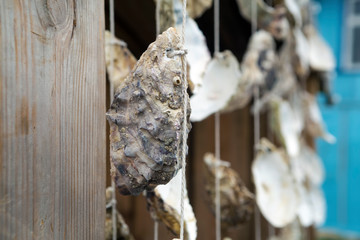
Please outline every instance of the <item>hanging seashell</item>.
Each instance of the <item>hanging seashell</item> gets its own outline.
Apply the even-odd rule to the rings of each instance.
[[[160,185],[155,188],[153,192],[147,192],[147,196],[148,210],[150,211],[152,218],[156,221],[161,221],[172,233],[176,235],[180,235],[181,209],[180,210],[181,192],[180,190],[182,174],[182,169],[180,169],[176,176],[168,183],[165,185]],[[197,236],[197,232],[196,219],[185,188],[184,209],[184,233],[185,239],[190,240],[195,240]]]
[[[295,42],[295,55],[294,53],[295,59],[295,66],[294,68],[296,73],[301,79],[305,79],[309,74],[309,70],[310,60],[308,50],[309,50],[309,46],[308,41],[303,33],[300,28],[297,27],[293,29],[293,34],[292,38]]]
[[[280,141],[285,147],[286,151],[290,157],[294,157],[298,155],[300,148],[300,138],[303,127],[303,125],[300,121],[302,120],[297,117],[302,113],[296,113],[296,109],[292,108],[288,101],[279,98],[271,100],[271,110],[272,112],[271,117],[272,117],[270,125],[273,131]]]
[[[298,220],[294,220],[293,222],[287,225],[283,228],[280,230],[280,234],[277,236],[272,236],[268,239],[271,240],[300,240],[304,239],[303,236],[301,226]]]
[[[285,38],[288,34],[290,28],[289,23],[286,17],[287,12],[285,7],[280,5],[273,7],[270,6],[262,0],[256,0],[257,8],[256,16],[257,16],[256,22],[251,22],[251,24],[257,24],[258,29],[263,29],[269,32],[275,39],[281,40]],[[237,0],[237,2],[240,12],[244,18],[248,20],[248,21],[252,21],[252,0]]]
[[[313,70],[320,71],[333,71],[336,65],[335,58],[331,49],[325,41],[320,35],[312,24],[308,24],[310,25],[305,26],[303,31],[305,35],[308,40],[309,47],[307,51],[309,55],[310,66]]]
[[[209,9],[212,5],[213,0],[188,0],[187,3],[187,11],[190,17],[194,19],[200,17],[205,11]]]
[[[175,21],[176,21],[175,17],[174,8],[174,0],[155,0],[155,2],[160,1],[159,12],[159,19],[160,23],[159,24],[160,26],[159,33],[162,33],[168,29],[168,28],[176,26],[175,25]]]
[[[126,43],[118,39],[114,36],[108,31],[105,31],[105,54],[107,71],[109,76],[110,81],[114,84],[114,90],[124,81],[126,77],[132,70],[136,63],[136,59],[128,49]]]
[[[239,83],[241,74],[239,68],[239,64],[235,56],[229,51],[225,51],[216,54],[212,60],[209,63],[205,72],[204,77],[203,84],[199,91],[191,97],[190,102],[192,110],[191,117],[190,116],[191,121],[201,121],[216,112],[224,108],[228,103],[234,94]]]
[[[203,81],[204,74],[207,65],[211,59],[210,53],[208,49],[205,37],[194,20],[188,17],[187,17],[186,21],[185,30],[185,48],[189,51],[186,58],[190,68],[189,73],[190,79],[192,84],[189,85],[193,93],[197,93],[202,85]],[[182,3],[178,0],[174,0],[174,9],[176,17],[176,27],[178,31],[182,31]]]
[[[327,131],[326,126],[321,115],[321,113],[315,97],[312,95],[308,94],[304,94],[304,100],[305,128],[305,132],[307,132],[310,136],[315,137],[320,137],[324,139],[326,141],[330,143],[334,143],[337,139]]]
[[[295,219],[299,203],[299,198],[297,190],[285,153],[278,149],[266,139],[261,139],[260,147],[261,151],[257,155],[252,165],[252,172],[256,189],[256,201],[262,214],[270,223],[276,227],[283,227],[290,223]]]
[[[323,164],[321,160],[314,150],[309,147],[302,141],[300,151],[298,155],[290,159],[291,166],[294,178],[298,182],[309,182],[314,185],[319,186],[323,183],[325,176],[325,172]]]
[[[183,132],[182,125],[183,121],[187,121],[187,135],[191,127],[189,122],[190,106],[188,108],[187,116],[184,116],[183,102],[189,95],[183,94],[182,55],[186,53],[182,48],[179,36],[174,28],[170,28],[159,36],[154,43],[150,44],[148,48],[143,54],[131,73],[117,90],[112,104],[106,115],[110,125],[110,142],[111,174],[120,192],[125,195],[129,194],[136,195],[146,189],[151,190],[159,184],[167,184],[181,167],[182,144]]]
[[[278,60],[275,54],[275,43],[270,34],[265,31],[260,30],[251,37],[247,51],[241,64],[241,77],[240,82],[237,86],[236,93],[231,98],[227,105],[223,110],[223,112],[229,112],[238,109],[243,108],[251,99],[254,87],[266,85],[267,88],[271,88],[275,80],[275,65]]]
[[[323,224],[325,220],[326,214],[326,204],[323,192],[320,187],[314,185],[310,183],[304,182],[306,183],[298,183],[298,187],[300,195],[300,203],[297,214],[299,218],[301,225],[305,227],[308,227],[314,224],[318,226]]]
[[[238,226],[250,220],[251,216],[253,215],[254,205],[254,196],[247,188],[236,172],[230,168],[230,163],[223,161],[217,161],[214,155],[210,153],[206,153],[204,157],[204,161],[206,168],[206,183],[205,187],[210,204],[212,212],[215,213],[215,183],[216,169],[218,169],[220,177],[220,193],[221,217],[222,227],[225,228]]]
[[[113,238],[113,231],[112,226],[113,228],[112,221],[111,198],[113,190],[111,186],[106,189],[106,210],[105,231],[105,239],[108,240],[112,240]],[[117,239],[120,240],[133,240],[135,239],[132,234],[131,234],[128,226],[122,216],[119,212],[116,212],[117,230]]]

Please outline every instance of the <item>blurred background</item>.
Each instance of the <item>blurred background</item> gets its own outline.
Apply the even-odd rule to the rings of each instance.
[[[327,216],[325,224],[321,229],[323,231],[334,232],[350,237],[358,237],[360,234],[360,167],[360,111],[360,0],[319,0],[314,2],[314,8],[316,15],[318,29],[331,47],[336,58],[336,67],[333,78],[333,89],[338,98],[336,104],[332,106],[327,105],[324,96],[319,95],[318,99],[324,119],[330,132],[336,136],[337,140],[336,144],[330,145],[322,140],[317,140],[317,145],[318,151],[324,163],[326,171],[326,179],[323,185],[327,204]]]

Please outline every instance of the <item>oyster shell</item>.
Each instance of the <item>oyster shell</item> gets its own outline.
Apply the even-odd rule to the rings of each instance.
[[[293,108],[288,101],[279,98],[271,100],[271,107],[272,111],[271,118],[272,116],[271,122],[272,121],[270,126],[272,127],[273,131],[281,142],[285,147],[287,152],[290,157],[294,157],[298,155],[300,148],[300,138],[303,127],[302,119],[297,117],[303,113],[296,111],[302,108]]]
[[[187,135],[191,127],[189,120],[190,112],[190,105],[186,116],[184,116],[183,101],[188,97],[187,93],[183,94],[182,59],[181,55],[186,53],[182,49],[179,36],[174,28],[170,28],[159,36],[154,43],[150,44],[148,48],[143,54],[131,73],[119,87],[116,92],[113,103],[106,115],[110,125],[110,142],[111,174],[120,193],[137,195],[146,189],[151,190],[159,184],[167,184],[181,167],[182,144],[187,144],[182,142],[183,133],[182,126],[183,121],[187,121]]]
[[[108,187],[106,190],[106,204],[107,208],[106,210],[105,231],[105,239],[108,240],[112,240],[113,238],[112,220],[111,203],[111,196],[113,191],[112,187]],[[122,240],[133,240],[135,239],[132,234],[131,234],[128,226],[122,216],[119,212],[116,213],[117,217],[117,239]]]
[[[152,218],[156,221],[160,221],[165,224],[170,231],[176,235],[180,235],[180,226],[181,216],[180,218],[181,211],[180,207],[181,195],[180,187],[181,185],[182,169],[180,169],[176,176],[168,183],[165,185],[160,185],[155,188],[153,192],[147,192],[147,196],[148,210],[150,211]],[[185,188],[184,211],[184,235],[185,239],[190,240],[195,240],[197,236],[197,232],[196,219]]]
[[[191,18],[195,18],[199,17],[208,9],[212,6],[212,4],[213,0],[188,0],[187,3],[187,11],[189,15]]]
[[[206,69],[207,65],[211,61],[211,56],[207,46],[206,40],[204,35],[199,28],[196,22],[191,18],[187,17],[186,21],[185,32],[185,48],[189,51],[186,58],[190,66],[189,76],[192,83],[190,86],[193,93],[197,93],[202,85],[203,81],[204,73]],[[182,3],[178,0],[174,0],[174,8],[176,19],[176,27],[178,31],[181,31],[182,25]]]
[[[216,168],[218,168],[220,173],[220,190],[221,220],[223,228],[239,226],[241,224],[250,220],[254,210],[254,196],[247,188],[236,172],[229,167],[230,163],[223,161],[216,161],[215,156],[210,153],[206,153],[204,157],[204,161],[206,168],[206,183],[205,187],[212,212],[215,213],[215,184]]]
[[[275,227],[283,227],[290,223],[295,219],[299,204],[299,198],[295,182],[291,173],[289,163],[284,152],[275,148],[276,147],[265,138],[261,139],[260,147],[261,151],[257,155],[253,163],[251,168],[256,189],[256,201],[263,216]]]
[[[262,0],[255,0],[257,5],[257,14],[256,12],[258,28],[263,29],[269,32],[274,38],[279,39],[284,39],[287,35],[289,31],[290,27],[289,28],[289,23],[286,17],[286,8],[280,5],[273,7],[270,6]],[[237,0],[237,2],[240,12],[244,18],[248,20],[248,21],[252,21],[251,16],[252,16],[251,12],[252,0]],[[256,23],[251,23],[254,24]]]
[[[114,84],[114,90],[124,81],[126,77],[131,71],[137,62],[135,57],[133,55],[127,48],[126,43],[112,35],[109,31],[105,31],[105,55],[107,71],[109,76],[110,81]],[[113,65],[110,64],[113,62]]]
[[[175,26],[176,18],[175,19],[174,6],[174,0],[155,0],[155,2],[160,1],[160,5],[159,8],[160,14],[159,12],[160,17],[159,21],[160,21],[159,25],[160,25],[159,33],[161,33],[167,30],[168,28],[173,27]]]
[[[205,72],[204,77],[203,84],[199,91],[191,97],[190,102],[192,110],[191,117],[191,121],[201,121],[216,112],[224,108],[234,94],[239,83],[241,74],[239,68],[239,64],[235,56],[229,51],[225,51],[217,54],[214,57],[209,63]]]
[[[305,126],[305,130],[310,136],[315,137],[320,137],[324,139],[326,141],[330,143],[334,143],[336,140],[336,138],[328,132],[326,126],[324,122],[318,105],[315,96],[314,96],[310,94],[304,94],[304,102]]]
[[[265,31],[260,30],[251,37],[247,51],[241,64],[241,76],[239,84],[237,86],[235,94],[231,98],[227,105],[223,110],[223,112],[229,112],[244,107],[250,101],[255,86],[260,86],[267,85],[268,88],[271,88],[275,79],[275,65],[278,60],[275,54],[275,43],[270,34]]]

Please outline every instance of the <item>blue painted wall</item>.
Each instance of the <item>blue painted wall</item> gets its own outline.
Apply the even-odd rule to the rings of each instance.
[[[332,48],[335,54],[338,65],[336,69],[336,78],[333,86],[336,92],[340,97],[342,101],[335,106],[331,107],[325,105],[323,96],[319,96],[319,100],[324,119],[328,127],[330,133],[334,134],[337,138],[337,143],[332,146],[321,140],[317,141],[319,153],[324,162],[327,176],[323,186],[325,192],[327,204],[327,219],[323,228],[335,230],[341,232],[354,232],[360,234],[360,71],[348,73],[340,69],[342,46],[342,29],[345,25],[343,10],[347,0],[317,0],[321,5],[321,11],[318,16],[318,27],[321,33]]]

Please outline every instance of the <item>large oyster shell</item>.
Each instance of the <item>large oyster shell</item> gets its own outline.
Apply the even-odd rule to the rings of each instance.
[[[156,221],[160,221],[165,224],[168,229],[176,235],[180,235],[181,208],[180,210],[181,193],[180,189],[181,185],[182,169],[180,169],[176,176],[168,183],[165,185],[160,185],[155,188],[154,192],[147,192],[147,198],[148,208],[151,214],[152,218]],[[185,239],[190,240],[195,240],[197,236],[197,232],[196,219],[185,188],[184,211],[184,228],[185,226],[184,233]]]
[[[185,53],[182,49],[179,36],[174,28],[170,28],[159,36],[154,43],[150,44],[148,48],[143,54],[131,73],[117,90],[112,104],[106,115],[110,125],[110,142],[111,174],[119,191],[123,194],[137,195],[146,189],[152,189],[159,184],[167,184],[181,167],[182,144],[183,132],[182,125],[183,121],[187,121],[187,134],[191,127],[189,122],[190,106],[188,106],[187,116],[184,116],[183,102],[189,95],[183,93],[182,59],[181,55]]]
[[[126,43],[112,35],[109,31],[105,31],[105,57],[107,70],[109,77],[110,81],[114,84],[114,90],[124,81],[126,77],[132,70],[136,63],[136,59],[133,55],[127,48]]]
[[[283,227],[290,223],[295,219],[299,204],[299,197],[295,182],[291,173],[289,163],[285,156],[285,154],[279,150],[266,139],[262,139],[260,146],[261,151],[257,155],[252,165],[252,172],[256,189],[256,201],[263,216],[275,227]]]
[[[220,179],[220,193],[221,219],[223,228],[238,226],[243,223],[247,222],[253,214],[254,206],[254,196],[247,188],[236,172],[229,167],[230,163],[223,161],[217,161],[214,155],[210,153],[205,153],[204,160],[206,168],[206,184],[205,186],[212,212],[215,213],[215,183],[216,169],[219,169]]]

